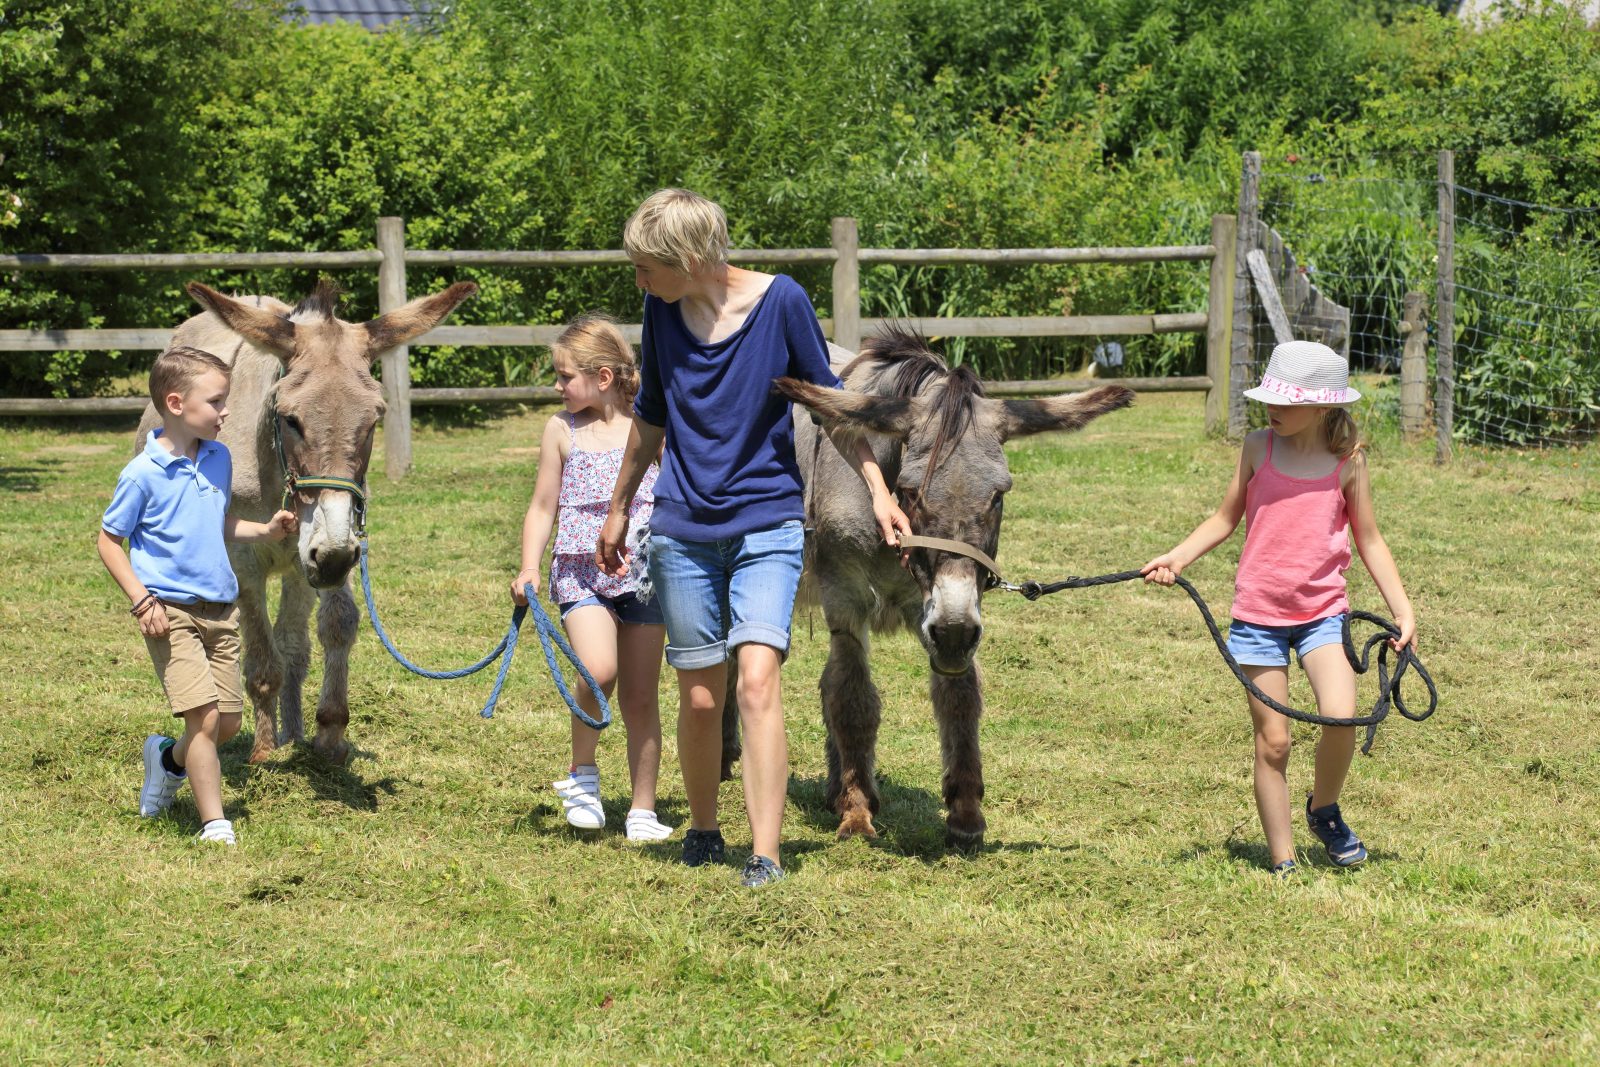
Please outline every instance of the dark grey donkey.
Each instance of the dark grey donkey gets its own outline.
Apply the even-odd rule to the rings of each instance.
[[[807,591],[820,599],[830,634],[829,655],[820,684],[827,743],[827,802],[840,814],[839,837],[876,833],[871,819],[881,805],[875,777],[875,750],[882,705],[870,675],[869,634],[906,626],[917,634],[929,656],[932,703],[940,731],[948,843],[965,849],[981,846],[986,824],[980,807],[984,791],[978,729],[982,710],[981,672],[974,657],[982,634],[981,599],[989,574],[966,556],[921,548],[911,551],[907,567],[880,539],[864,483],[807,417],[796,419],[797,455],[807,487],[807,517],[811,532]],[[866,342],[861,354],[840,372],[847,388],[835,391],[784,377],[777,388],[819,418],[835,441],[868,433],[884,475],[918,535],[962,541],[994,557],[998,547],[1004,495],[1012,486],[1002,443],[1015,436],[1079,428],[1097,416],[1127,406],[1135,394],[1118,384],[1041,400],[986,399],[979,379],[966,367],[951,368],[917,335],[892,331]],[[726,729],[725,764],[738,756],[737,736]]]

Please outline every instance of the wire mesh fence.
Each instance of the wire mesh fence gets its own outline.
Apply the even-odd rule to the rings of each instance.
[[[1380,390],[1379,412],[1414,430],[1443,414],[1453,440],[1492,445],[1547,447],[1589,443],[1600,430],[1600,209],[1528,203],[1454,183],[1445,172],[1402,176],[1325,172],[1303,165],[1262,170],[1259,188],[1261,221],[1279,233],[1302,269],[1325,296],[1350,310],[1348,355],[1354,369],[1402,376],[1408,345],[1425,365],[1426,387],[1406,391],[1397,379]],[[1438,318],[1441,294],[1452,299],[1452,321],[1441,339]],[[1439,341],[1451,341],[1444,382],[1439,382]],[[1447,256],[1454,272],[1440,292],[1440,253]]]

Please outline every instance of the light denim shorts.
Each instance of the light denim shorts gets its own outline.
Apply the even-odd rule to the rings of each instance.
[[[780,525],[717,541],[687,541],[652,532],[649,554],[649,567],[656,598],[664,615],[668,639],[666,661],[676,669],[699,669],[725,662],[731,649],[746,643],[761,643],[787,655],[793,606],[803,564],[804,540],[803,523],[794,519]]]
[[[605,607],[620,624],[662,625],[664,620],[658,602],[654,600],[643,601],[634,593],[625,593],[616,597],[610,597],[599,594],[592,594],[579,600],[558,605],[563,622],[571,612],[581,607],[594,606]]]
[[[1302,663],[1306,654],[1319,647],[1329,644],[1342,644],[1345,613],[1303,623],[1284,626],[1271,626],[1231,620],[1226,648],[1239,664],[1253,666],[1288,666],[1289,651],[1292,647]]]

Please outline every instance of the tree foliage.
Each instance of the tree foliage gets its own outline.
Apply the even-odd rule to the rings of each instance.
[[[1469,29],[1429,5],[1386,0],[1048,0],[999,5],[980,0],[706,0],[692,7],[667,0],[455,0],[426,30],[370,33],[353,26],[300,27],[281,21],[279,4],[188,0],[0,0],[0,154],[0,240],[8,250],[65,252],[371,248],[377,216],[403,215],[411,248],[616,248],[622,221],[641,198],[660,185],[689,185],[724,203],[740,247],[826,245],[831,215],[854,215],[868,246],[989,246],[1204,243],[1212,213],[1233,209],[1241,149],[1378,175],[1419,175],[1441,145],[1459,150],[1458,175],[1506,196],[1587,205],[1600,193],[1600,44],[1579,20],[1558,10]],[[1205,271],[1176,264],[1130,266],[865,269],[861,286],[869,315],[1027,314],[1194,310],[1204,305]],[[14,274],[0,292],[3,325],[124,326],[175,322],[191,310],[173,274]],[[595,306],[632,318],[638,298],[624,271],[412,271],[412,292],[468,275],[484,286],[462,321],[553,322]],[[1372,314],[1383,314],[1427,257],[1417,238],[1329,230],[1309,213],[1297,241],[1330,254],[1368,257],[1368,273],[1389,271]],[[133,365],[113,355],[80,353],[0,362],[0,393],[86,393]],[[423,350],[416,373],[423,384],[494,384],[542,375],[533,350]],[[996,376],[1032,376],[1068,370],[1093,342],[1025,339],[951,344],[952,352]],[[1131,371],[1193,372],[1203,356],[1196,337],[1173,335],[1128,344]],[[215,273],[211,283],[292,297],[313,280],[306,272]],[[343,272],[355,316],[376,311],[372,271]],[[799,267],[795,273],[825,307],[827,272]]]

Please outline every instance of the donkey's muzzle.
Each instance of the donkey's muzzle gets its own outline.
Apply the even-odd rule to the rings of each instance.
[[[344,547],[318,546],[307,550],[304,570],[307,581],[314,588],[322,589],[332,588],[343,584],[359,557],[359,547]]]
[[[951,675],[964,674],[970,667],[982,636],[982,624],[948,624],[930,623],[925,628],[926,644],[932,668],[939,673]]]

